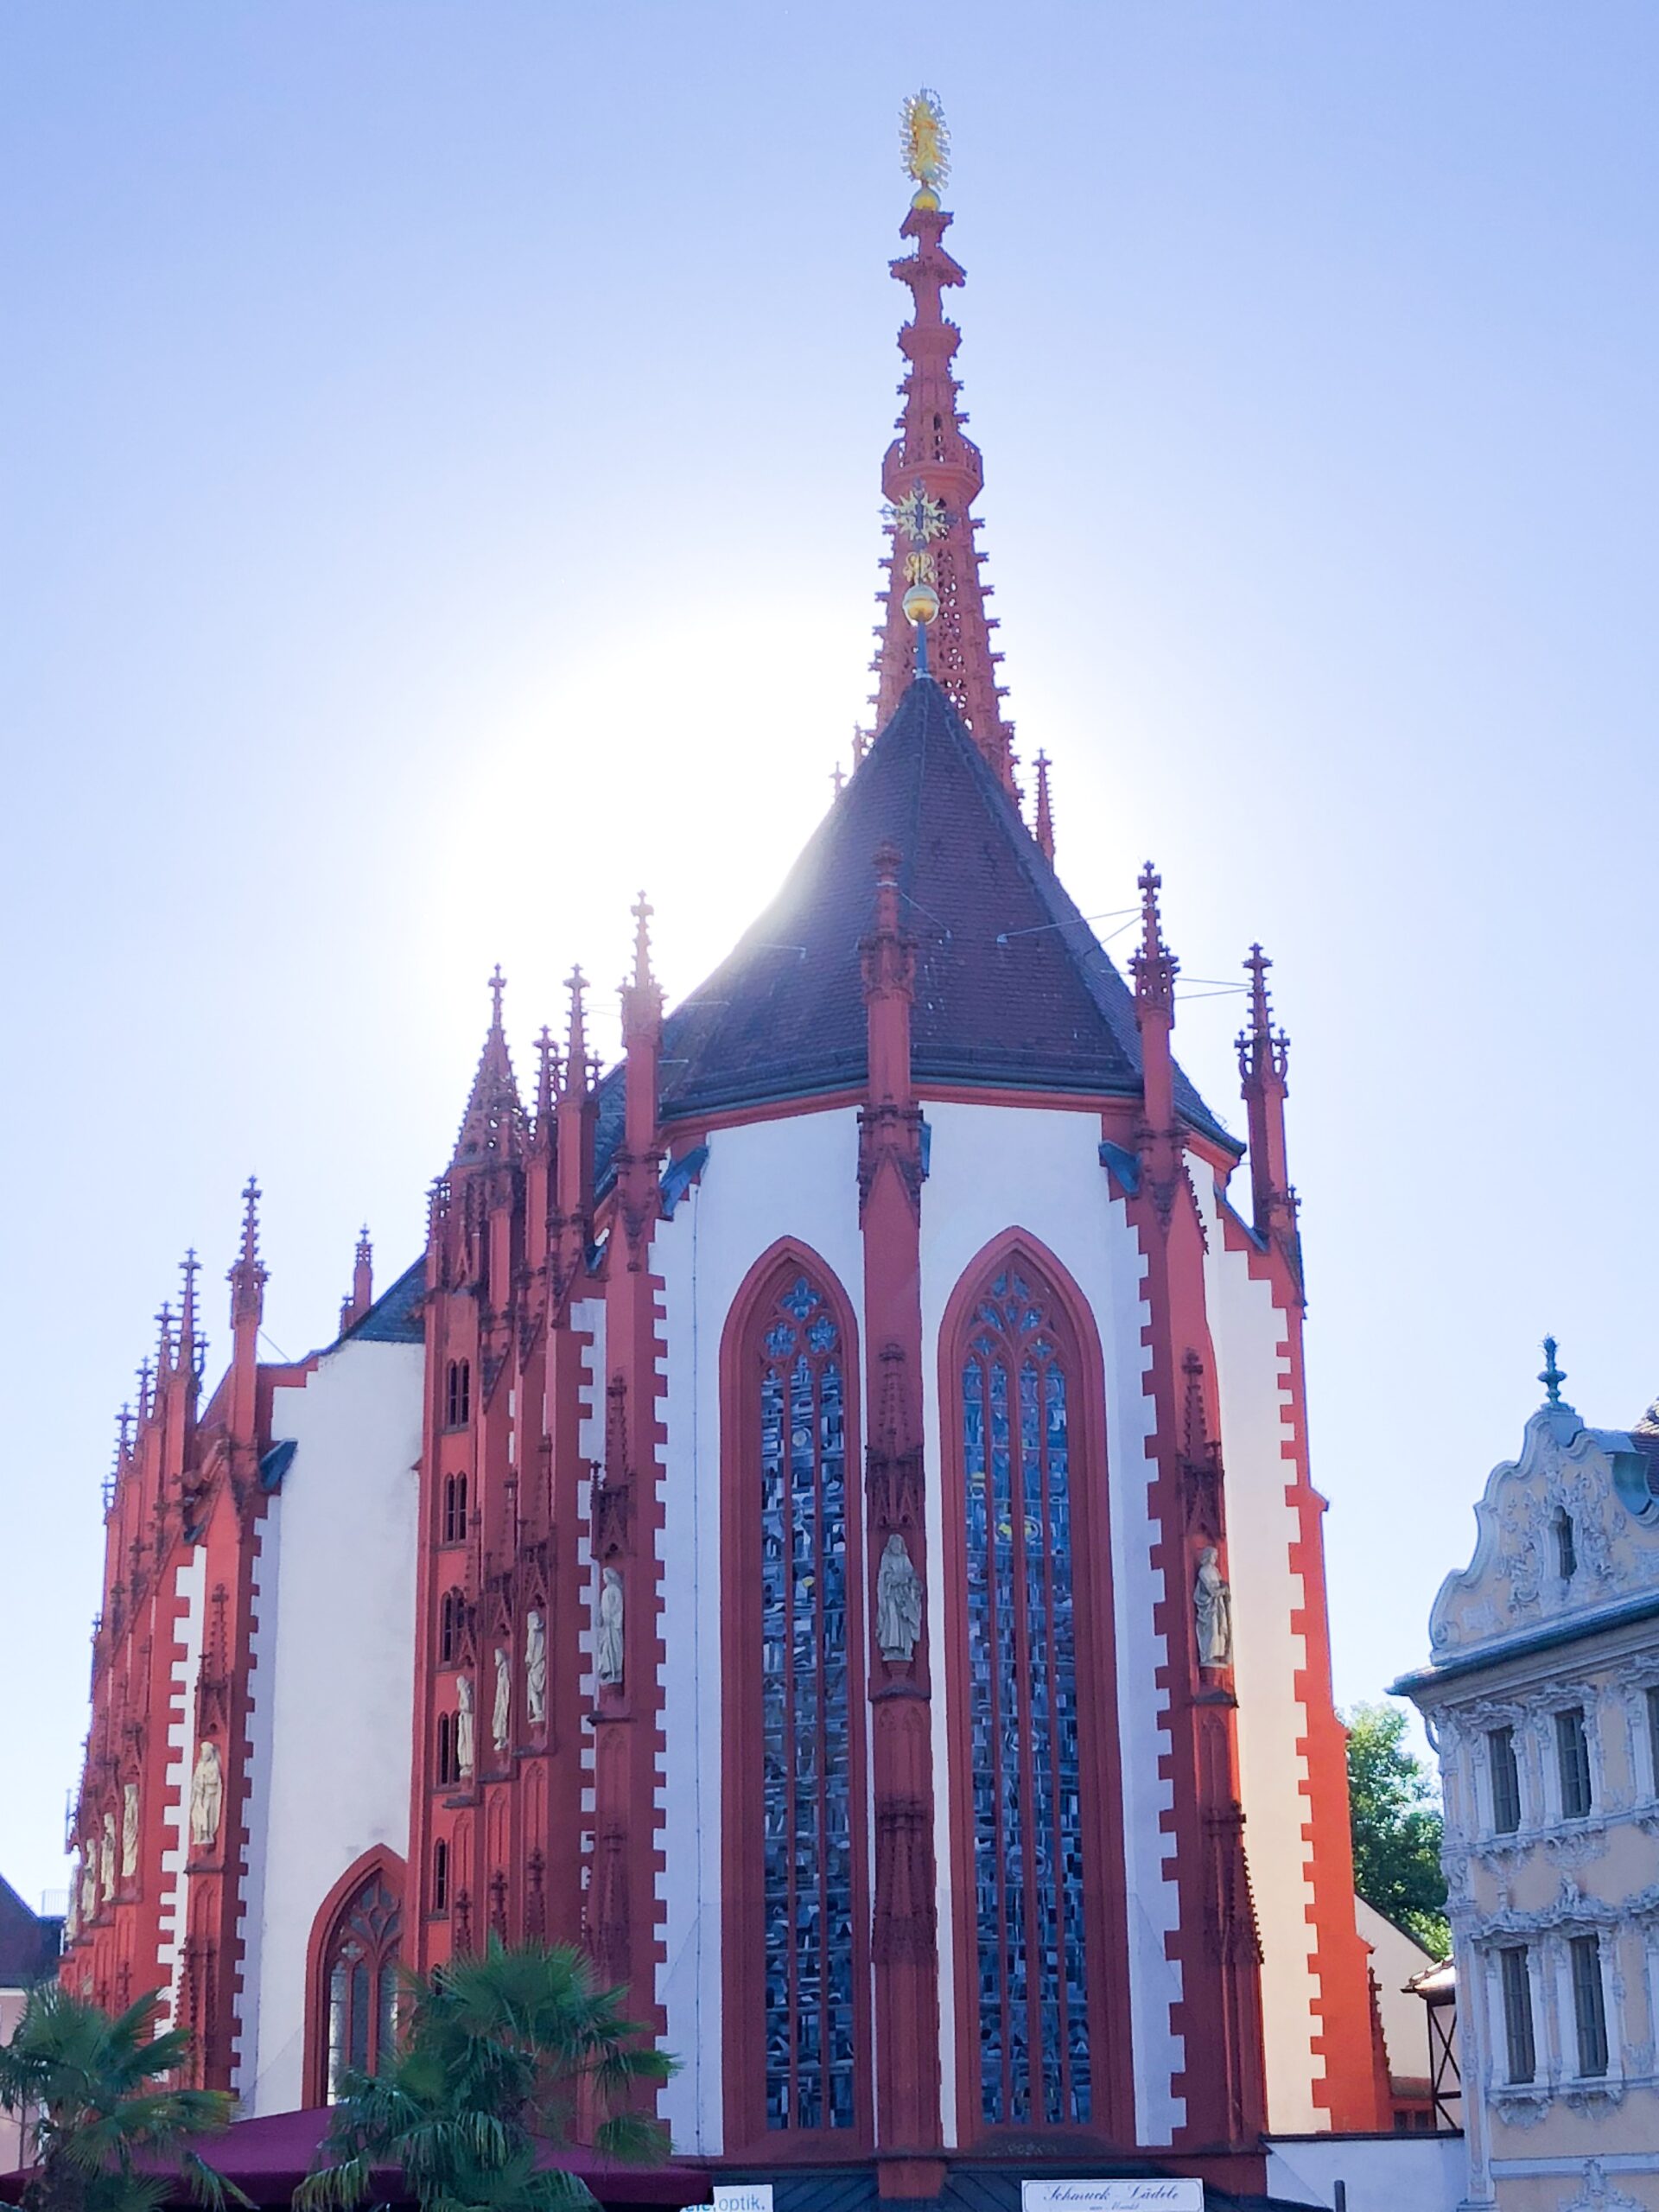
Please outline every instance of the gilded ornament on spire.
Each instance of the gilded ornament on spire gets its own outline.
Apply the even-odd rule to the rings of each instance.
[[[906,98],[901,109],[901,162],[904,173],[918,185],[912,207],[932,209],[940,206],[938,195],[950,177],[950,137],[938,94],[925,87]]]

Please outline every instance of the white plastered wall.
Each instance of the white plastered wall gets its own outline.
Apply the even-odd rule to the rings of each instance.
[[[162,1822],[166,1835],[162,1853],[162,1892],[159,1920],[158,1968],[167,1976],[166,2016],[168,2025],[176,2024],[186,1930],[188,1925],[188,1826],[191,1776],[194,1758],[194,1719],[204,1625],[207,1553],[199,1544],[175,1569],[174,1657],[171,1664]]]
[[[1165,1592],[1150,1555],[1161,1531],[1148,1512],[1148,1444],[1156,1413],[1142,1386],[1151,1354],[1142,1342],[1145,1264],[1122,1200],[1114,1198],[1099,1159],[1100,1119],[1087,1112],[934,1103],[925,1109],[932,1138],[922,1211],[924,1367],[930,1593],[943,1587],[938,1536],[944,1507],[938,1392],[939,1333],[946,1306],[965,1269],[993,1238],[1013,1227],[1027,1230],[1051,1250],[1072,1276],[1096,1317],[1104,1357],[1118,1712],[1130,1946],[1129,1966],[1137,2139],[1146,2145],[1168,2142],[1185,2112],[1170,2082],[1184,2063],[1184,2042],[1171,2030],[1170,2008],[1181,1996],[1180,1967],[1166,1957],[1165,1938],[1179,1923],[1172,1836],[1162,1832],[1161,1815],[1173,1806],[1173,1786],[1157,1770],[1170,1749],[1166,1694],[1155,1680],[1166,1658],[1165,1638],[1153,1633],[1153,1609]],[[941,1958],[949,1961],[960,1937],[949,1882],[951,1823],[947,1696],[943,1669],[936,1666],[933,1707]],[[941,1974],[945,2141],[957,2141],[954,1977]]]
[[[1306,1638],[1291,1625],[1304,1603],[1303,1578],[1291,1571],[1290,1548],[1301,1534],[1296,1511],[1285,1499],[1296,1469],[1284,1455],[1290,1397],[1287,1359],[1278,1351],[1287,1331],[1267,1281],[1251,1278],[1248,1252],[1228,1250],[1211,1171],[1195,1157],[1191,1168],[1207,1234],[1206,1300],[1215,1357],[1227,1498],[1228,1553],[1233,1608],[1237,1726],[1245,1840],[1263,1955],[1262,1982],[1269,2128],[1274,2133],[1300,2134],[1329,2127],[1329,2113],[1313,2099],[1325,2063],[1311,2047],[1319,2030],[1319,1978],[1313,1967],[1313,1885],[1306,1874],[1306,1758],[1297,1745],[1306,1735],[1306,1707],[1296,1694],[1295,1676],[1306,1664]]]
[[[661,2105],[680,2150],[713,2155],[721,2149],[723,2120],[721,2020],[721,1751],[720,1348],[726,1318],[750,1268],[780,1237],[793,1237],[813,1249],[835,1274],[855,1313],[862,1308],[862,1249],[857,1216],[857,1113],[845,1109],[715,1131],[702,1177],[657,1230],[652,1266],[663,1281],[665,1313],[664,1583],[664,1868],[659,1882],[667,1949],[658,1994],[667,2016],[666,2047],[680,2057],[683,2069],[664,2092]],[[848,1375],[849,1395],[861,1401],[861,1372]]]
[[[236,2085],[248,2114],[289,2110],[302,2104],[307,1948],[316,1914],[334,1883],[376,1843],[406,1856],[410,1805],[416,1563],[423,1346],[354,1338],[322,1357],[302,1385],[276,1391],[271,1436],[298,1447],[264,1519],[255,1583],[248,1877],[243,1919],[244,1991],[239,2008]]]

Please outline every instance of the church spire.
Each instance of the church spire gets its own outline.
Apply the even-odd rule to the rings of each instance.
[[[918,186],[899,235],[914,242],[913,252],[892,263],[892,274],[912,293],[912,318],[900,329],[899,345],[908,365],[900,392],[905,404],[881,470],[893,549],[887,562],[886,612],[875,658],[877,726],[886,725],[917,670],[917,638],[904,601],[913,587],[931,585],[938,594],[938,611],[927,624],[926,663],[1009,795],[1015,796],[1012,727],[1003,717],[995,651],[973,534],[979,522],[967,512],[984,481],[982,455],[966,433],[952,366],[961,333],[942,313],[943,289],[964,282],[964,272],[942,245],[951,217],[938,199],[949,171],[949,137],[937,95],[924,89],[905,101],[902,133],[904,168]]]
[[[524,1121],[502,1023],[502,1001],[506,982],[498,963],[490,980],[493,1011],[457,1142],[454,1163],[459,1165],[477,1163],[490,1156],[517,1159],[523,1148]]]

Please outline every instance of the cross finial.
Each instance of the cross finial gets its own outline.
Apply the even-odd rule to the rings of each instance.
[[[251,1174],[241,1194],[245,1203],[243,1230],[242,1258],[250,1263],[257,1257],[257,1203],[262,1194],[254,1176]]]
[[[493,1026],[498,1028],[502,1025],[502,1001],[506,981],[499,961],[495,965],[489,981],[489,988],[493,995]]]
[[[838,760],[832,768],[831,776],[834,797],[838,799],[842,795],[845,782],[845,773]]]
[[[1561,1403],[1560,1387],[1566,1377],[1566,1371],[1560,1368],[1557,1362],[1558,1341],[1552,1336],[1547,1336],[1541,1344],[1546,1357],[1546,1367],[1536,1378],[1546,1386],[1548,1405],[1557,1406]]]
[[[861,765],[866,755],[869,741],[868,734],[861,725],[855,723],[852,738],[852,756],[855,768]]]

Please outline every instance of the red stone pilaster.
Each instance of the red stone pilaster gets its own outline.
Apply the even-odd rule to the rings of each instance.
[[[605,1270],[606,1443],[604,1466],[591,1496],[590,1543],[594,1568],[595,1777],[593,1854],[589,1877],[589,1943],[605,1981],[628,1988],[631,2016],[661,2032],[656,1974],[664,1957],[658,1923],[657,1761],[662,1746],[659,1532],[662,1525],[658,1281],[650,1271],[661,1152],[658,1122],[662,995],[651,974],[647,934],[649,906],[642,893],[634,910],[637,925],[634,969],[621,989],[626,1126],[615,1161],[615,1189]],[[606,1679],[607,1618],[620,1601],[621,1678]]]
[[[1146,1260],[1151,1365],[1144,1383],[1156,1407],[1150,1507],[1160,1530],[1153,1556],[1166,1592],[1154,1616],[1167,1654],[1160,1684],[1166,1694],[1171,1750],[1162,1769],[1173,1800],[1163,1820],[1173,1837],[1180,1923],[1166,1941],[1182,1971],[1182,1998],[1172,2009],[1172,2027],[1184,2039],[1184,2070],[1172,2086],[1186,2105],[1178,2144],[1193,2151],[1245,2150],[1255,2143],[1266,2119],[1258,1942],[1245,1857],[1230,1663],[1201,1663],[1192,1597],[1205,1551],[1212,1548],[1225,1578],[1224,1482],[1206,1395],[1213,1369],[1205,1313],[1203,1229],[1190,1183],[1175,1100],[1172,1040],[1177,961],[1164,942],[1157,900],[1159,879],[1149,863],[1141,874],[1142,943],[1132,963],[1143,1066],[1143,1116],[1139,1135],[1141,1185],[1131,1208]]]
[[[867,1618],[874,1621],[880,1558],[892,1536],[902,1541],[918,1574],[927,1581],[923,1468],[922,1330],[920,1287],[921,1116],[911,1090],[910,1027],[915,969],[915,944],[900,925],[898,849],[885,844],[877,853],[874,926],[861,945],[868,1042],[868,1094],[860,1116],[859,1192],[863,1248],[867,1429],[866,1500]],[[940,2049],[931,1653],[938,1592],[927,1589],[922,1634],[911,1661],[887,1661],[872,1642],[869,1673],[870,1749],[875,1841],[873,1928],[875,2037],[875,2137],[885,2196],[933,2196],[941,2183]]]

